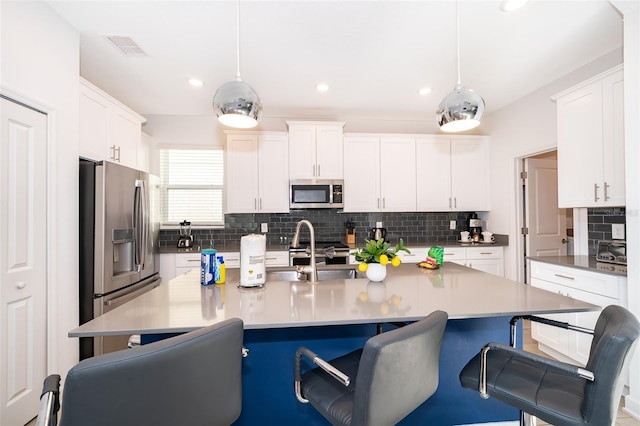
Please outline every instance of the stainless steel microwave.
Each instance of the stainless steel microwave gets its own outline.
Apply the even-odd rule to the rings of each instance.
[[[343,208],[343,180],[292,180],[290,183],[290,209],[296,209],[327,208]]]

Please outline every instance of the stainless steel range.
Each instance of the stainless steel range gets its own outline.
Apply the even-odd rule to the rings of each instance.
[[[350,251],[349,247],[345,243],[338,241],[315,241],[315,247],[316,263],[335,264],[347,264]],[[309,265],[311,252],[309,241],[301,241],[298,247],[289,247],[290,266],[305,265]]]

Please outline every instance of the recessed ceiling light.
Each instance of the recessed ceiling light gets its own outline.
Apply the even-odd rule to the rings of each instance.
[[[320,92],[325,92],[329,90],[329,86],[328,85],[324,83],[321,83],[316,85],[316,90]]]
[[[203,86],[203,82],[201,80],[193,78],[192,78],[188,80],[189,84],[195,87],[201,87]]]
[[[505,12],[512,12],[517,10],[523,7],[528,1],[529,0],[506,0],[501,3],[501,10]]]
[[[428,87],[426,87],[421,89],[417,92],[421,95],[427,95],[431,93],[432,91],[432,89]]]

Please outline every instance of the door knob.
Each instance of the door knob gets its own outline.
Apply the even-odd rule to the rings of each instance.
[[[16,286],[18,289],[22,289],[25,288],[26,284],[25,282],[21,281],[17,283]]]
[[[568,242],[568,240],[564,238],[560,241],[564,244],[567,244]]]

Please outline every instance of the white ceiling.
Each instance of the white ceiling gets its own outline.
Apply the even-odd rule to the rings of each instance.
[[[251,85],[262,98],[265,117],[279,117],[297,111],[301,116],[336,117],[432,118],[442,97],[452,90],[457,80],[456,72],[455,1],[256,1],[242,0],[240,24],[241,72],[244,81]],[[219,86],[236,76],[236,1],[61,1],[55,0],[47,3],[80,32],[81,75],[141,114],[212,115],[212,97]],[[500,0],[461,0],[459,4],[462,83],[482,95],[490,113],[622,45],[622,19],[606,0],[583,1],[532,0],[521,10],[509,14],[500,10]],[[145,57],[125,57],[101,36],[109,34],[129,35],[149,54]],[[192,76],[204,80],[204,87],[197,89],[189,86],[186,80]],[[319,81],[331,85],[327,93],[318,93],[314,87]],[[426,86],[433,88],[431,95],[419,96],[417,90]]]

